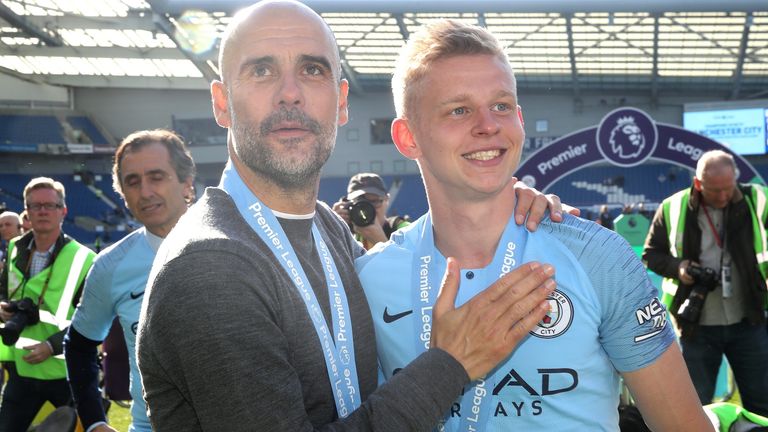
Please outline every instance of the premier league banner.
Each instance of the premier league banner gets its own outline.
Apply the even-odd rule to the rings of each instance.
[[[544,191],[561,178],[578,169],[600,162],[608,162],[619,167],[631,167],[639,165],[649,159],[671,163],[695,170],[696,164],[701,154],[707,151],[719,149],[733,155],[739,170],[739,182],[751,182],[764,183],[758,172],[742,157],[734,153],[727,147],[709,138],[674,125],[657,123],[644,111],[630,107],[622,107],[607,114],[597,126],[581,130],[560,138],[530,156],[517,170],[516,176],[528,185]]]

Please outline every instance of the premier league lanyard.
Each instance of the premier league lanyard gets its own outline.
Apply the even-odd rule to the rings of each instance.
[[[446,268],[446,259],[436,251],[430,213],[426,213],[420,233],[421,238],[414,260],[415,277],[412,302],[414,311],[420,311],[421,319],[415,321],[415,335],[416,353],[428,350],[430,344],[432,323],[432,310],[436,301],[441,279]],[[527,240],[527,232],[510,222],[505,229],[492,262],[480,275],[475,276],[474,292],[460,292],[461,298],[470,299],[489,286],[498,279],[517,267],[520,256]],[[474,382],[472,387],[461,398],[462,414],[458,431],[470,431],[483,430],[490,416],[491,405],[488,400],[488,395],[495,384],[482,378]]]
[[[350,311],[345,291],[333,259],[314,220],[312,226],[314,242],[323,267],[328,291],[333,324],[333,337],[329,332],[324,316],[314,292],[293,248],[279,222],[270,209],[261,202],[246,186],[230,161],[228,161],[219,186],[231,196],[243,218],[270,249],[290,277],[304,302],[313,323],[323,351],[329,379],[334,396],[339,417],[343,418],[360,406],[359,388]]]

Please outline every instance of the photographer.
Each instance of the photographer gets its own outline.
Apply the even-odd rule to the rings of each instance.
[[[732,368],[745,408],[760,415],[768,415],[768,339],[765,319],[767,262],[762,257],[766,256],[765,223],[766,219],[766,188],[760,185],[738,184],[736,166],[732,156],[722,151],[705,152],[699,159],[692,188],[681,191],[664,200],[655,215],[645,245],[643,259],[649,269],[666,278],[663,284],[663,301],[668,306],[680,335],[680,341],[686,363],[702,404],[711,403],[717,374],[724,353]]]
[[[94,253],[62,232],[61,225],[67,213],[63,184],[46,177],[39,177],[30,181],[24,190],[25,205],[32,225],[32,231],[10,241],[9,258],[0,278],[0,318],[5,323],[0,332],[0,361],[5,362],[9,376],[0,405],[0,432],[25,431],[43,404],[48,401],[57,407],[68,404],[71,400],[62,348],[62,340],[69,324],[86,275],[94,258]]]
[[[387,241],[393,232],[409,224],[407,220],[399,216],[386,217],[389,204],[389,195],[382,178],[375,173],[361,173],[351,177],[347,191],[347,195],[333,205],[333,210],[347,222],[354,233],[357,240],[361,242],[366,250],[371,248],[377,243]]]

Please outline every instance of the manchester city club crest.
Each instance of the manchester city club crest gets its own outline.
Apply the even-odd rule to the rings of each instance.
[[[534,336],[547,339],[556,337],[566,332],[572,323],[574,314],[572,301],[563,292],[556,290],[546,299],[551,309],[530,333]]]
[[[597,130],[597,143],[600,153],[607,159],[619,166],[628,167],[640,164],[650,157],[656,148],[658,133],[655,123],[646,113],[637,109],[627,107],[615,110],[606,115],[601,122]]]

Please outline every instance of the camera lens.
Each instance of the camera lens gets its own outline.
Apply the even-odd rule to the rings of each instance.
[[[365,227],[374,223],[376,216],[376,210],[373,204],[366,200],[360,200],[352,203],[349,208],[349,216],[354,225],[361,227]]]

